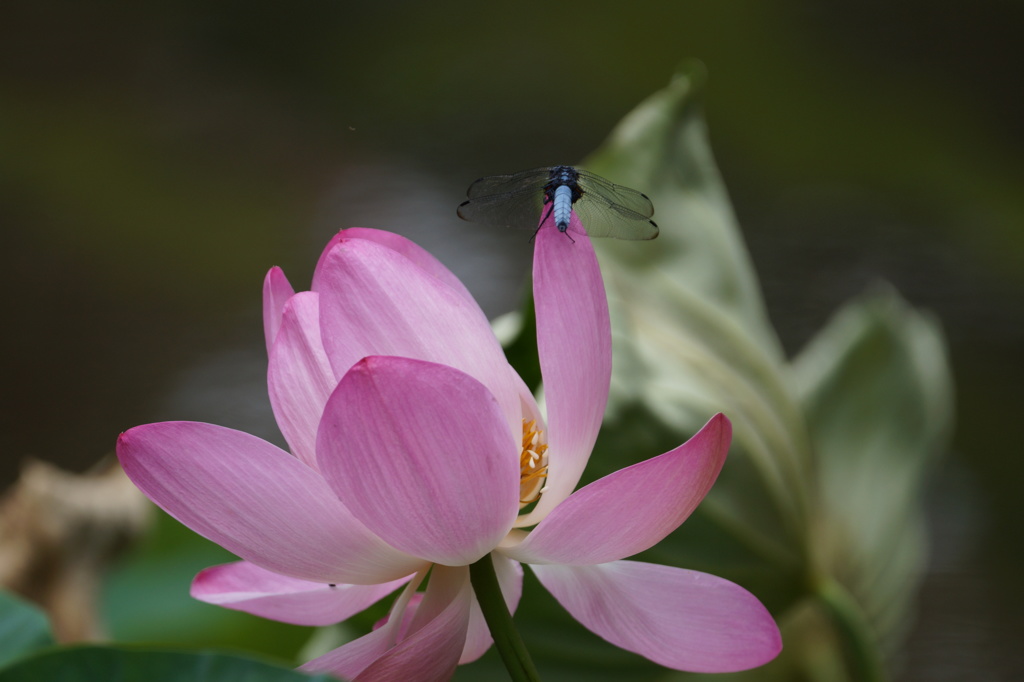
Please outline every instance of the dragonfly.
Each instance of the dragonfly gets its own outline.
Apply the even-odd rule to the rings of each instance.
[[[472,183],[467,191],[468,199],[458,206],[458,216],[466,221],[536,230],[552,213],[558,230],[567,234],[572,211],[576,211],[590,237],[610,237],[628,240],[648,240],[658,236],[659,228],[651,218],[655,210],[649,198],[641,192],[615,184],[593,173],[570,166],[554,166],[533,169],[510,174],[483,177]]]

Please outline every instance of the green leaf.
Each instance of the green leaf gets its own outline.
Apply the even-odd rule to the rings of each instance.
[[[672,286],[695,293],[729,317],[737,321],[746,335],[763,348],[768,357],[779,362],[784,356],[768,319],[756,275],[741,238],[739,228],[708,142],[706,128],[701,112],[701,94],[707,73],[699,62],[688,62],[681,67],[667,87],[648,98],[622,120],[602,146],[582,164],[608,179],[641,190],[652,198],[661,232],[655,242],[624,242],[600,239],[596,245],[602,255],[631,274],[645,274],[656,268]],[[661,290],[650,290],[650,294],[661,295]]]
[[[50,629],[48,619],[42,611],[5,591],[0,591],[0,666],[37,649],[51,645],[54,641]]]
[[[655,242],[596,240],[613,323],[613,371],[610,410],[581,485],[678,446],[718,410],[727,413],[735,427],[734,449],[711,494],[679,530],[636,559],[706,571],[732,580],[755,592],[774,613],[782,613],[810,590],[807,532],[810,479],[810,452],[803,421],[777,341],[766,317],[757,283],[709,149],[696,97],[700,73],[680,72],[668,87],[643,103],[623,121],[585,166],[606,177],[648,193],[655,203],[661,234]],[[515,618],[543,679],[664,679],[668,671],[634,654],[610,646],[578,625],[528,576],[525,594]],[[459,673],[457,679],[503,679],[496,660],[487,658]]]
[[[637,559],[701,570],[733,580],[754,592],[779,619],[787,633],[784,655],[765,668],[722,677],[729,680],[881,679],[883,645],[897,641],[921,567],[923,538],[920,491],[928,464],[943,448],[949,433],[952,393],[942,336],[934,323],[886,291],[846,307],[792,365],[786,362],[765,312],[757,282],[711,155],[697,97],[704,72],[690,68],[628,115],[586,166],[607,178],[650,194],[663,232],[655,242],[596,241],[612,317],[614,363],[609,411],[582,484],[679,445],[717,411],[725,412],[734,425],[733,447],[721,475],[707,498],[681,528]],[[564,614],[527,595],[515,617],[544,679],[702,679],[706,676],[669,673],[631,654],[601,645]],[[492,664],[485,655],[477,670]]]
[[[823,506],[821,527],[828,530],[815,538],[815,546],[827,570],[855,596],[874,630],[883,641],[903,627],[924,558],[924,525],[921,511],[923,482],[931,464],[947,447],[953,420],[953,388],[943,337],[937,322],[906,304],[893,290],[885,288],[847,304],[795,359],[792,374],[809,422],[817,460]]]
[[[734,445],[722,474],[700,511],[707,528],[695,531],[691,520],[659,550],[670,563],[698,561],[704,569],[735,579],[754,575],[764,585],[757,595],[780,606],[805,589],[812,466],[806,427],[788,378],[782,351],[768,320],[756,278],[710,150],[698,100],[704,72],[695,66],[681,70],[667,87],[649,98],[628,115],[586,165],[600,174],[650,194],[662,232],[655,242],[597,241],[612,316],[614,364],[607,430],[631,434],[609,448],[599,447],[592,462],[606,472],[665,451],[696,432],[715,412],[724,412],[734,424]],[[657,450],[651,451],[637,433],[636,425],[661,434]],[[723,565],[721,544],[731,547],[729,565]]]
[[[106,682],[273,682],[329,682],[337,678],[322,674],[311,676],[256,660],[221,653],[207,652],[192,653],[164,651],[150,651],[94,646],[81,646],[57,649],[26,658],[0,672],[0,682],[95,682],[99,680]]]

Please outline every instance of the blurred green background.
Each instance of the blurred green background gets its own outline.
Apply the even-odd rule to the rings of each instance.
[[[358,225],[395,230],[425,245],[462,277],[492,317],[517,305],[531,252],[524,236],[459,222],[454,213],[468,183],[478,176],[579,160],[592,151],[625,113],[665,82],[683,58],[699,58],[709,71],[705,108],[713,146],[759,273],[772,318],[788,351],[797,351],[840,303],[881,279],[892,282],[911,303],[934,310],[948,332],[958,391],[956,446],[931,483],[932,560],[921,598],[919,622],[900,656],[901,680],[1012,679],[1024,669],[1018,640],[1024,633],[1024,592],[1019,583],[1024,462],[999,424],[1016,423],[1024,406],[1024,315],[1024,89],[1024,5],[995,0],[970,3],[797,1],[521,3],[173,2],[68,2],[8,3],[0,13],[0,197],[7,321],[0,348],[0,483],[9,485],[27,454],[81,471],[112,450],[117,433],[141,422],[192,418],[232,426],[280,442],[266,399],[260,301],[262,277],[271,265],[282,265],[297,288],[305,288],[321,246],[337,228]],[[171,620],[194,570],[224,558],[215,552],[159,564],[181,580],[179,592],[151,594],[149,607]],[[112,606],[115,638],[160,641],[160,620],[133,620]],[[305,630],[279,637],[279,655],[300,644]]]

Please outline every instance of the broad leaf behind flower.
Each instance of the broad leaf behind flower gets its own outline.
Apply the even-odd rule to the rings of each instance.
[[[718,680],[877,680],[885,677],[882,651],[891,651],[906,628],[925,556],[921,489],[930,464],[949,442],[952,392],[944,341],[936,324],[888,291],[846,305],[793,363],[787,361],[768,318],[758,283],[708,143],[699,100],[703,69],[690,66],[630,113],[583,166],[616,182],[641,189],[653,199],[661,234],[654,243],[595,242],[609,298],[613,330],[612,390],[607,417],[583,483],[669,447],[697,430],[710,413],[725,412],[734,422],[733,449],[713,490],[682,528],[637,558],[719,574],[751,590],[776,614],[787,646],[778,660],[756,670],[714,677]],[[642,661],[589,651],[585,661],[576,656],[574,672],[592,679],[629,675],[631,679],[703,679],[683,672],[666,676]],[[546,636],[528,646],[569,642],[556,614],[541,615],[528,606],[518,616]],[[536,657],[543,670],[563,659],[558,648]],[[530,361],[520,337],[511,361]],[[573,640],[573,650],[592,644]]]
[[[921,506],[923,488],[930,466],[946,446],[952,432],[952,380],[941,330],[934,318],[913,309],[892,290],[886,287],[845,304],[793,362],[793,379],[809,422],[819,467],[824,519],[816,527],[813,546],[822,565],[852,593],[882,643],[905,632],[926,553],[925,526]]]
[[[614,337],[612,393],[607,430],[666,432],[667,440],[694,431],[708,415],[720,410],[730,416],[735,426],[733,452],[720,480],[700,509],[708,541],[668,543],[672,549],[658,548],[654,559],[706,569],[749,584],[753,573],[763,589],[751,585],[770,606],[781,609],[800,591],[806,569],[810,449],[804,420],[787,382],[781,346],[769,322],[757,280],[709,147],[698,99],[704,71],[693,66],[677,74],[666,88],[650,97],[627,116],[585,166],[616,181],[642,188],[652,198],[662,232],[656,244],[597,244],[611,304]],[[596,459],[602,463],[633,456],[623,442]],[[679,538],[696,534],[697,528],[678,533]]]

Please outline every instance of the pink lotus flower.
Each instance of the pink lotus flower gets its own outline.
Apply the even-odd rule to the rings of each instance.
[[[541,582],[580,623],[608,641],[673,669],[734,672],[772,660],[782,646],[778,628],[764,607],[742,587],[708,574],[622,559],[651,547],[680,525],[707,493],[723,465],[732,435],[728,419],[716,414],[694,438],[669,452],[619,471],[574,492],[596,439],[610,386],[611,344],[607,304],[596,258],[588,238],[571,241],[548,224],[536,236],[534,291],[547,417],[508,362],[483,313],[460,282],[431,255],[398,235],[361,228],[345,230],[331,241],[318,264],[310,292],[295,293],[277,267],[266,276],[264,304],[271,401],[291,454],[248,434],[209,424],[173,422],[137,426],[120,436],[117,452],[127,474],[155,503],[189,527],[244,559],[207,569],[196,576],[191,594],[204,601],[295,624],[324,625],[346,619],[405,584],[386,624],[302,667],[360,679],[448,679],[457,665],[477,659],[493,643],[470,585],[468,566],[491,553],[507,605],[514,611],[522,591],[522,563],[529,563]],[[426,593],[415,591],[430,570]],[[583,233],[574,215],[571,231]]]

